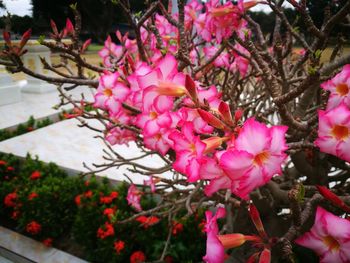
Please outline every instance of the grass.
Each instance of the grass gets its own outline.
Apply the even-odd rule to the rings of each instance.
[[[89,45],[88,50],[90,52],[97,52],[103,48],[103,45],[94,44],[90,44],[92,45]]]

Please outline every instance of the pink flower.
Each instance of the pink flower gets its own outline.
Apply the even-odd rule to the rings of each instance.
[[[198,17],[195,21],[195,25],[197,33],[205,40],[209,42],[211,41],[212,37],[212,35],[209,29],[209,28],[206,27],[207,15],[208,17],[207,13],[203,13],[198,16]]]
[[[95,95],[95,101],[94,106],[104,109],[107,109],[113,112],[117,112],[122,108],[121,103],[126,99],[130,92],[129,88],[119,81],[119,73],[106,73],[100,77],[100,81],[99,86]]]
[[[122,46],[118,46],[114,43],[113,43],[111,38],[109,35],[104,44],[104,48],[99,51],[98,53],[99,55],[103,60],[104,65],[108,67],[112,67],[113,66],[112,62],[115,61],[117,61],[123,53],[123,49]]]
[[[218,92],[217,88],[213,85],[210,86],[206,88],[201,87],[198,85],[196,85],[198,98],[199,102],[202,104],[208,103],[211,108],[217,109],[219,105],[221,102],[222,93],[220,92]],[[185,98],[184,100],[184,104],[187,105],[193,106],[194,105],[192,101],[188,98]]]
[[[197,18],[197,14],[202,10],[203,6],[198,0],[191,0],[185,7],[185,27],[188,31],[189,30],[192,28],[193,23],[196,19]]]
[[[235,189],[236,182],[229,177],[218,164],[218,155],[220,154],[216,154],[215,158],[211,158],[207,157],[202,159],[200,163],[201,164],[199,172],[200,174],[200,178],[204,180],[210,180],[210,184],[206,185],[204,191],[207,196],[210,196],[216,192],[222,189],[231,189],[231,188]]]
[[[178,124],[180,126],[188,122],[192,123],[194,127],[194,131],[198,133],[205,133],[209,134],[213,131],[213,127],[209,126],[207,122],[202,119],[198,113],[197,109],[184,107],[180,107],[182,108],[178,111],[181,117],[181,118]]]
[[[215,215],[210,211],[206,211],[205,213],[206,217],[206,221],[205,230],[207,234],[206,249],[206,254],[203,258],[203,260],[207,263],[220,263],[224,262],[225,255],[224,248],[222,244],[218,238],[219,230],[217,223],[217,219],[225,217],[226,213],[225,209],[223,207],[219,207],[217,210]]]
[[[184,86],[185,82],[185,75],[182,73],[177,71],[177,61],[173,55],[168,54],[162,59],[158,62],[156,67],[152,71],[147,74],[143,76],[139,76],[138,79],[139,85],[141,89],[145,89],[149,87],[153,87],[156,92],[160,95],[179,96],[184,95],[186,90]],[[144,102],[144,107],[147,108],[154,102],[149,100]]]
[[[202,157],[207,144],[201,141],[199,137],[194,135],[194,128],[192,123],[185,123],[182,128],[181,132],[177,130],[173,131],[168,137],[174,142],[174,149],[176,152],[176,160],[173,164],[173,167],[175,170],[184,174],[188,177],[188,182],[196,182],[199,178],[199,174],[200,160]]]
[[[144,90],[143,103],[143,110],[142,114],[139,114],[136,120],[136,125],[145,130],[146,135],[152,135],[158,132],[160,128],[168,127],[171,125],[172,121],[171,115],[169,113],[172,107],[173,101],[171,97],[167,96],[160,95],[151,87]]]
[[[134,208],[139,212],[142,211],[142,208],[140,204],[140,200],[142,195],[142,192],[133,184],[131,184],[128,190],[127,197],[128,204],[130,205]]]
[[[170,44],[169,40],[175,40],[177,39],[178,31],[177,27],[174,26],[169,23],[167,19],[163,16],[158,14],[156,14],[155,18],[155,24],[158,30],[160,35],[162,38],[166,47]]]
[[[219,56],[215,59],[213,63],[215,67],[219,67],[228,68],[229,66],[229,57],[228,53],[223,51],[224,52],[221,52]],[[218,48],[214,46],[207,46],[203,48],[203,51],[207,60],[211,59],[215,54],[218,50]]]
[[[327,81],[321,84],[322,88],[331,92],[328,102],[327,106],[327,110],[333,109],[343,102],[349,107],[350,107],[350,92],[349,94],[350,88],[350,64],[343,67],[342,71],[330,80]]]
[[[238,196],[246,199],[251,191],[265,184],[276,174],[281,174],[281,165],[287,156],[284,152],[287,148],[285,140],[285,134],[287,130],[287,126],[274,126],[269,128],[264,124],[258,122],[253,118],[249,118],[244,124],[237,138],[234,143],[234,148],[231,149],[222,154],[220,161],[220,166],[233,181],[239,180],[232,191]]]
[[[323,152],[331,154],[349,162],[350,160],[350,110],[343,104],[335,108],[328,111],[319,110],[319,122],[318,137],[315,143],[320,149]]]
[[[112,145],[118,144],[119,145],[123,144],[128,145],[129,142],[131,141],[135,141],[136,135],[134,132],[125,128],[116,127],[110,130],[109,130],[105,137],[108,142]]]
[[[154,194],[156,190],[156,186],[155,184],[160,181],[159,180],[158,178],[154,178],[152,175],[148,180],[144,180],[144,185],[149,186],[150,186],[152,194],[153,192]]]
[[[219,0],[209,0],[206,4],[206,21],[205,25],[214,36],[216,37],[217,43],[221,43],[223,39],[228,39],[232,35],[235,30],[239,28],[241,19],[240,16],[243,11],[239,7],[241,6],[236,6],[231,3],[233,2],[227,2],[221,6]]]
[[[350,221],[336,216],[330,213],[321,207],[317,207],[315,222],[311,230],[295,240],[297,244],[304,246],[313,250],[320,256],[320,263],[345,263],[350,262]]]
[[[230,70],[234,72],[238,70],[240,74],[243,78],[247,73],[248,69],[250,63],[249,60],[244,57],[240,55],[235,51],[233,51],[232,54],[234,56],[234,60],[232,64],[230,66]],[[234,46],[235,50],[236,50],[243,54],[247,55],[249,57],[250,55],[248,51],[240,45],[238,44],[237,44]]]

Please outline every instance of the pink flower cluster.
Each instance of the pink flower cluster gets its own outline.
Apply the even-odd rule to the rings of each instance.
[[[194,81],[187,75],[177,70],[177,62],[174,56],[169,54],[152,65],[148,65],[139,62],[135,64],[135,70],[128,75],[121,72],[103,74],[100,79],[100,85],[95,96],[95,106],[106,111],[111,121],[111,128],[107,133],[106,139],[112,144],[134,141],[137,136],[132,129],[139,128],[144,144],[148,149],[157,151],[164,156],[171,150],[176,152],[176,158],[172,168],[186,176],[189,182],[195,182],[199,180],[205,180],[209,182],[205,189],[206,195],[211,195],[221,189],[230,189],[233,193],[242,198],[248,198],[250,192],[268,182],[273,176],[281,173],[281,165],[287,156],[284,152],[287,148],[284,137],[288,127],[282,126],[268,127],[252,118],[244,122],[241,128],[238,124],[241,113],[238,110],[234,119],[227,104],[221,100],[221,95],[214,86],[206,88],[199,83]],[[223,136],[208,136],[216,130],[224,132]],[[183,96],[181,104],[174,102]],[[136,209],[140,211],[140,207],[134,205]]]
[[[350,87],[350,65],[345,65],[341,72],[331,79],[321,84],[322,88],[330,92],[330,96],[328,101],[326,110],[319,110],[319,120],[318,137],[315,143],[320,149],[323,152],[334,155],[350,163]]]

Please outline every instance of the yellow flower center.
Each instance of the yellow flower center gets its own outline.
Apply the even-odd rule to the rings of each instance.
[[[194,143],[191,143],[190,146],[189,146],[191,151],[194,152],[196,151],[196,148]]]
[[[348,136],[349,138],[349,129],[345,126],[340,125],[336,125],[332,128],[331,132],[333,136],[334,137],[338,140],[345,140]]]
[[[336,239],[329,235],[327,236],[325,236],[322,240],[327,247],[331,250],[333,250],[338,251],[340,247],[340,245]]]
[[[260,153],[255,156],[253,161],[255,165],[260,166],[262,166],[268,159],[270,155],[267,151],[264,151]]]
[[[105,90],[104,88],[103,94],[106,96],[111,97],[113,94],[112,90],[108,88],[106,88]]]
[[[156,119],[158,115],[156,112],[150,112],[150,114],[149,115],[152,120]]]
[[[343,83],[339,84],[336,87],[336,91],[340,96],[344,96],[348,94],[349,90],[349,88],[347,84]]]

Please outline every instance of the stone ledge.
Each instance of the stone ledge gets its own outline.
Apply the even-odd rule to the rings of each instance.
[[[10,251],[14,253],[13,258],[9,258],[9,259],[19,263],[35,262],[40,263],[87,263],[87,261],[81,259],[62,251],[55,248],[49,248],[39,242],[24,236],[20,234],[6,228],[0,226],[0,247],[2,247],[6,250]],[[9,252],[6,256],[11,256]],[[19,258],[23,258],[22,262]]]

